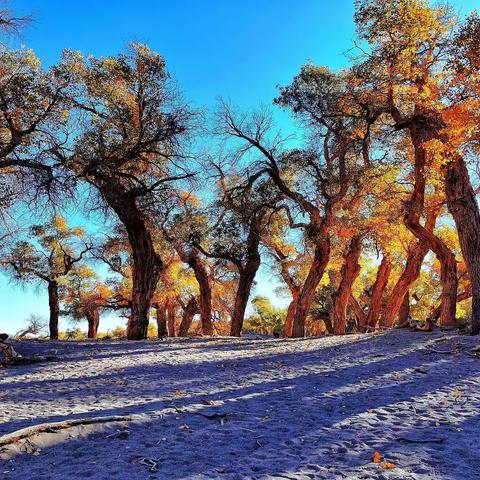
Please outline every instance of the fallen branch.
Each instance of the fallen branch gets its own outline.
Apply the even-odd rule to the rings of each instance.
[[[77,426],[108,423],[113,422],[130,421],[134,418],[131,416],[107,416],[103,417],[97,417],[68,420],[60,422],[44,423],[18,430],[9,434],[4,435],[0,437],[0,448],[17,442],[20,440],[42,433],[54,433],[59,431],[65,429]]]
[[[396,438],[396,441],[407,443],[417,444],[430,443],[438,443],[436,444],[444,443],[445,440],[440,438],[428,439],[414,439],[403,437],[400,437]]]

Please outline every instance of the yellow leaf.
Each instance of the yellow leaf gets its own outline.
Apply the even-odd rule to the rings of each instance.
[[[389,462],[383,462],[381,465],[382,468],[387,469],[392,469],[396,467],[396,464]]]
[[[441,425],[442,424],[438,421],[435,422],[436,427],[440,427]]]
[[[381,456],[379,452],[377,451],[375,451],[373,455],[373,462],[376,463],[380,463],[381,461]]]
[[[456,398],[460,398],[462,396],[462,392],[457,388],[453,391],[453,396]]]
[[[183,424],[181,425],[180,425],[179,429],[187,430],[190,429],[189,425],[187,424]]]
[[[175,396],[179,397],[183,395],[185,392],[181,390],[176,390],[175,392]]]

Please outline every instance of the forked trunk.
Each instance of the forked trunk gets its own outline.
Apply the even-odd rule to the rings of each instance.
[[[195,297],[191,297],[184,310],[179,328],[178,335],[180,337],[185,337],[187,336],[193,320],[193,317],[199,312],[199,308],[197,300]]]
[[[347,314],[347,307],[352,291],[353,285],[360,272],[359,258],[361,253],[362,243],[361,236],[353,237],[344,258],[344,262],[340,273],[341,277],[340,284],[334,298],[333,313],[333,325],[335,334],[340,335],[345,333]]]
[[[48,282],[48,291],[49,309],[50,313],[49,318],[49,327],[50,339],[54,340],[58,339],[59,334],[58,327],[60,310],[59,299],[58,286],[58,282],[53,280]]]
[[[472,303],[471,334],[480,334],[480,212],[471,183],[466,164],[463,158],[459,157],[454,161],[449,163],[446,168],[445,187],[448,209],[455,221],[462,253],[466,263],[472,287]]]
[[[367,326],[371,329],[376,328],[380,315],[381,311],[383,294],[388,283],[392,267],[391,263],[386,255],[384,255],[377,271],[376,279],[373,288],[372,296],[371,296],[369,309],[366,321]]]
[[[97,338],[99,324],[100,318],[100,314],[99,309],[95,308],[94,309],[88,310],[85,315],[87,319],[88,325],[88,338],[95,339]]]

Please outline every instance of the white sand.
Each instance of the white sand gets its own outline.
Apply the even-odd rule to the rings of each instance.
[[[363,335],[301,340],[249,340],[221,339],[126,342],[60,342],[48,343],[24,342],[16,346],[24,354],[58,355],[59,361],[0,369],[0,435],[40,423],[87,417],[136,414],[135,421],[71,428],[58,433],[41,434],[4,449],[0,455],[0,479],[129,479],[418,479],[467,480],[480,478],[478,447],[480,439],[480,358],[468,354],[478,345],[479,339],[455,336],[438,332],[431,334],[397,331],[381,335]],[[389,471],[371,461],[374,450],[397,466]],[[119,439],[107,435],[120,431]],[[149,471],[156,462],[159,471]]]

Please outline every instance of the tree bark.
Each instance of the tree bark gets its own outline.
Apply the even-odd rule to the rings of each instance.
[[[345,255],[341,271],[341,279],[340,284],[334,298],[333,313],[333,325],[335,334],[340,335],[345,334],[347,307],[352,291],[353,285],[360,272],[360,266],[359,261],[362,245],[362,240],[360,236],[355,236],[352,239]]]
[[[58,327],[60,310],[59,299],[58,286],[58,282],[54,280],[48,281],[48,291],[49,309],[50,313],[49,318],[49,331],[51,340],[57,340],[59,335]]]
[[[407,291],[404,296],[402,302],[402,303],[398,312],[398,324],[405,324],[408,320],[410,313],[410,295],[409,291]]]
[[[318,240],[315,247],[313,260],[309,272],[300,292],[293,321],[292,334],[293,338],[305,337],[305,322],[315,295],[316,289],[322,278],[329,259],[330,251],[330,240],[325,231],[321,236],[322,240]]]
[[[87,319],[88,323],[88,338],[95,339],[97,338],[98,329],[99,325],[100,317],[100,313],[98,309],[93,309],[86,312],[85,315]]]
[[[170,337],[174,337],[176,336],[175,325],[175,306],[173,301],[172,300],[168,300],[166,309],[167,313],[167,318],[168,336]]]
[[[390,295],[382,315],[382,325],[388,328],[393,327],[396,318],[400,311],[405,295],[407,295],[410,288],[419,277],[424,259],[430,249],[426,241],[416,240],[410,244],[404,269],[401,275],[397,281]],[[437,214],[435,211],[431,211],[427,216],[425,227],[428,231],[433,231],[436,222]]]
[[[379,320],[382,304],[382,299],[384,291],[388,282],[392,267],[391,263],[386,255],[384,255],[377,271],[377,274],[373,289],[372,296],[371,296],[369,309],[366,321],[367,326],[373,329],[376,327]]]
[[[193,320],[193,318],[199,311],[199,306],[196,297],[191,297],[186,306],[183,313],[182,320],[179,327],[178,336],[181,337],[185,337],[187,336]]]
[[[466,263],[472,287],[472,304],[471,333],[476,335],[480,334],[480,214],[478,206],[464,159],[459,156],[454,160],[446,165],[445,187],[448,209],[455,222],[457,230],[462,253]]]
[[[177,244],[176,250],[183,262],[188,264],[193,271],[197,282],[199,286],[199,298],[198,302],[200,313],[200,320],[202,328],[202,334],[209,336],[213,335],[212,308],[212,294],[209,276],[206,267],[199,256],[198,252],[192,249],[192,252],[186,252],[184,248],[178,245]]]
[[[414,169],[414,187],[411,198],[407,204],[404,219],[406,227],[411,231],[420,242],[425,242],[435,254],[441,266],[440,282],[442,289],[442,309],[439,322],[441,326],[453,326],[455,322],[456,300],[458,282],[455,257],[446,244],[432,232],[420,224],[420,219],[424,211],[426,180],[425,168],[427,163],[427,153],[425,147],[426,142],[437,136],[435,130],[430,126],[426,127],[420,122],[413,122],[409,129],[414,149],[415,162]]]
[[[155,250],[153,240],[143,214],[137,207],[135,199],[120,185],[116,183],[109,183],[102,186],[101,190],[109,206],[115,211],[126,230],[131,248],[132,266],[131,314],[128,321],[127,336],[128,340],[138,340],[146,338],[149,322],[149,313],[152,298],[163,269],[163,262]]]
[[[349,303],[352,308],[357,319],[358,327],[358,331],[361,333],[365,332],[366,328],[367,315],[356,299],[352,294],[349,299]]]
[[[231,323],[230,335],[239,337],[241,334],[246,308],[255,276],[260,266],[261,260],[259,250],[259,246],[261,238],[261,227],[265,214],[262,212],[256,212],[253,216],[249,224],[249,230],[247,240],[247,255],[245,264],[241,266],[237,266],[240,274],[237,289]]]
[[[472,297],[472,290],[471,283],[465,290],[464,292],[458,294],[457,297],[456,302],[459,303],[471,297]],[[432,310],[431,317],[432,320],[438,320],[439,317],[442,309],[441,304],[440,304]]]
[[[295,312],[297,307],[299,292],[292,292],[292,299],[288,307],[284,327],[284,336],[288,338],[292,336],[293,323]]]
[[[167,326],[166,307],[164,303],[156,303],[156,310],[157,332],[157,337],[160,338],[167,336]]]

